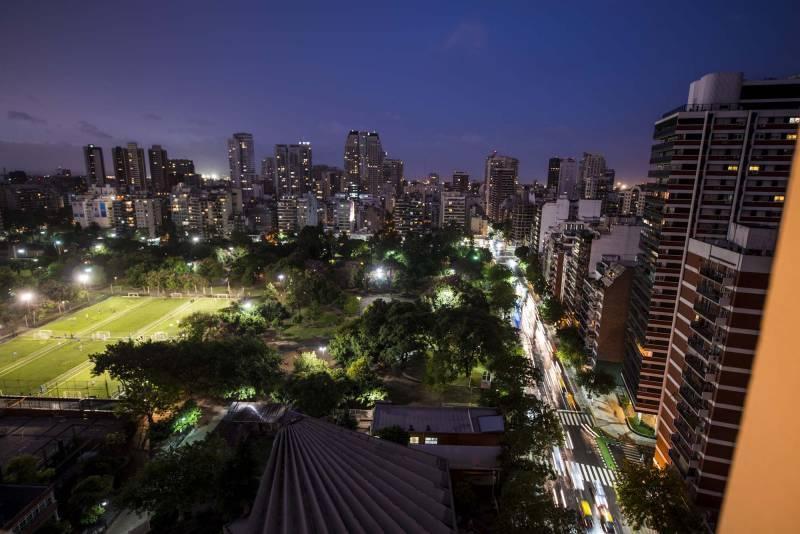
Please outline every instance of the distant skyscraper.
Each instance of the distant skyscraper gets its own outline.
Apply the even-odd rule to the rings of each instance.
[[[546,186],[548,190],[554,193],[557,192],[559,180],[560,172],[560,168],[561,158],[550,158],[548,162],[547,182]]]
[[[404,170],[404,164],[402,160],[386,158],[383,161],[383,178],[381,190],[378,192],[379,196],[386,197],[393,196],[399,194]]]
[[[92,185],[101,186],[105,185],[106,178],[102,148],[91,144],[84,147],[84,155],[88,185]]]
[[[559,196],[566,194],[571,199],[578,199],[577,188],[579,170],[577,161],[572,158],[561,158],[559,165],[559,175],[556,195]]]
[[[137,191],[148,191],[148,183],[145,164],[144,150],[135,143],[128,143],[126,147],[117,146],[112,149],[115,171],[116,186],[122,189],[130,192]]]
[[[278,198],[291,196],[298,197],[306,192],[313,192],[314,188],[311,175],[312,159],[311,143],[306,142],[288,145],[284,144],[275,145],[274,159],[275,163],[275,191]]]
[[[174,186],[185,181],[186,176],[193,175],[195,174],[195,167],[193,161],[188,159],[169,159],[167,165],[167,192],[171,191]]]
[[[518,177],[519,161],[515,158],[500,155],[495,152],[487,157],[485,172],[485,202],[488,219],[492,222],[498,222],[501,218],[501,208],[504,202],[515,194]]]
[[[383,178],[383,160],[385,156],[378,133],[352,130],[347,136],[344,153],[344,167],[346,180],[348,184],[348,189],[358,188],[358,192],[368,192],[376,196]]]
[[[275,157],[267,157],[262,160],[261,165],[261,171],[260,176],[262,181],[266,183],[274,183],[275,175]]]
[[[251,187],[255,180],[256,170],[256,164],[254,152],[253,135],[249,133],[241,133],[235,133],[228,141],[228,156],[230,171],[230,179],[234,187],[239,188],[244,188]]]
[[[455,171],[452,176],[452,184],[453,190],[458,191],[465,193],[469,190],[469,174],[465,172],[461,171]]]
[[[148,150],[148,154],[151,182],[156,193],[169,193],[168,172],[168,160],[167,151],[159,145],[154,145]]]
[[[593,154],[584,152],[579,167],[579,172],[578,191],[580,198],[596,198],[593,196],[587,196],[587,190],[591,195],[591,191],[597,187],[598,179],[604,176],[606,171],[606,162],[604,156],[600,154]]]

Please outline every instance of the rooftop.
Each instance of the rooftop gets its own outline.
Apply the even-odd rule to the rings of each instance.
[[[250,516],[228,525],[226,530],[232,534],[283,533],[287,534],[369,532],[453,532],[456,524],[447,462],[431,454],[348,430],[289,410],[280,418],[283,426],[277,433]]]
[[[495,408],[467,407],[434,407],[395,405],[387,403],[378,403],[373,412],[372,433],[387,427],[398,426],[408,431],[461,434],[472,433],[504,432],[504,426],[502,416]]]

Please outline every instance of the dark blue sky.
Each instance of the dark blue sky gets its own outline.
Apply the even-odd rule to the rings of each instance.
[[[314,162],[341,165],[344,137],[350,128],[378,130],[390,156],[405,160],[407,177],[463,169],[481,177],[484,157],[493,149],[520,158],[523,182],[544,177],[548,156],[603,152],[621,180],[635,181],[646,176],[652,122],[663,112],[685,102],[689,82],[707,72],[723,70],[743,71],[748,78],[800,74],[800,1],[559,2],[557,6],[540,2],[398,2],[395,9],[382,2],[148,2],[52,2],[1,2],[0,11],[0,167],[50,171],[60,164],[84,172],[80,145],[91,142],[106,148],[131,140],[165,145],[171,157],[193,157],[201,172],[226,172],[225,138],[234,131],[253,131],[258,159],[270,152],[273,144],[307,140],[313,142]]]

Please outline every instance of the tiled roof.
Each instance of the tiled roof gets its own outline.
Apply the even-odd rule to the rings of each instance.
[[[378,403],[374,410],[372,428],[373,433],[383,428],[394,426],[398,426],[407,431],[462,434],[464,433],[503,432],[503,423],[498,411],[494,408],[456,407],[433,407],[396,405],[385,403]]]
[[[435,456],[397,444],[354,432],[332,424],[291,412],[292,417],[284,417],[285,425],[278,431],[250,516],[228,526],[227,531],[233,534],[271,534],[413,532],[447,533],[456,530],[447,462]]]

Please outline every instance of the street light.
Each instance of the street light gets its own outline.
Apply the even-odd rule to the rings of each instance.
[[[285,279],[285,275],[283,274],[278,274],[278,277],[277,277],[280,282],[283,282]]]
[[[28,321],[28,313],[30,312],[30,308],[35,296],[33,292],[29,291],[25,291],[19,295],[20,301],[26,305],[26,309],[25,320],[26,328],[29,326]],[[35,326],[35,311],[33,317],[33,323]]]
[[[253,307],[253,302],[251,301],[245,301],[247,302],[243,303],[243,308],[247,310],[251,310]]]
[[[191,240],[193,244],[194,242],[195,244],[200,242],[200,237],[198,236],[193,236]]]
[[[320,346],[318,349],[323,356],[324,356],[325,351],[327,350],[327,346]]]

